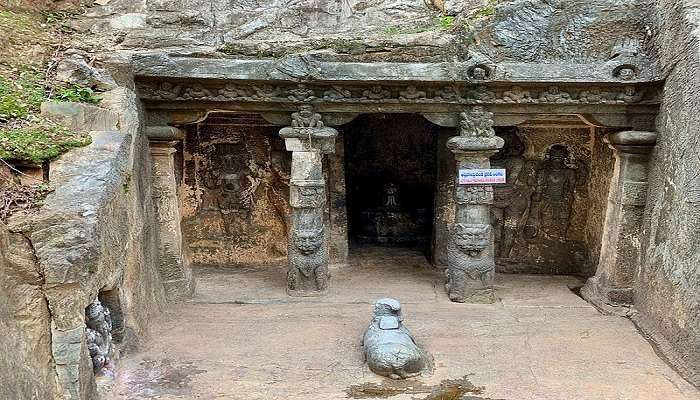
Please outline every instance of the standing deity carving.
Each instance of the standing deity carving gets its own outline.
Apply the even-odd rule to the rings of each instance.
[[[250,181],[246,178],[247,171],[242,145],[238,144],[227,143],[209,147],[209,158],[210,164],[209,169],[202,171],[202,184],[208,189],[203,196],[202,208],[228,211],[233,210],[247,210],[249,206],[244,197]]]
[[[534,238],[541,234],[557,239],[564,239],[569,225],[574,193],[578,182],[583,181],[577,175],[584,174],[583,165],[579,171],[571,165],[569,150],[564,145],[553,145],[548,150],[545,157],[536,170],[534,192],[532,196],[529,217],[524,231],[525,237]]]
[[[495,228],[495,233],[497,248],[497,256],[502,257],[509,257],[515,241],[525,222],[530,204],[530,196],[531,190],[528,180],[529,173],[532,169],[525,160],[523,156],[525,148],[522,142],[514,131],[509,131],[502,135],[505,142],[504,148],[490,159],[492,166],[496,168],[502,168],[506,170],[506,183],[494,185],[494,203],[491,209],[491,213]]]

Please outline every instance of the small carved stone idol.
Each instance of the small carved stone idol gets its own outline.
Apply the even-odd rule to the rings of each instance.
[[[365,358],[369,367],[374,373],[394,379],[404,379],[418,375],[426,366],[426,356],[423,350],[418,346],[408,330],[402,323],[403,319],[400,302],[391,298],[384,298],[376,301],[373,313],[373,318],[366,331],[363,340]]]
[[[394,183],[390,183],[384,188],[385,195],[385,199],[384,206],[388,208],[398,208],[397,194],[398,190]]]
[[[112,368],[111,356],[113,352],[111,330],[112,332],[112,324],[111,315],[109,309],[103,306],[99,300],[96,300],[88,306],[86,310],[86,323],[87,327],[85,332],[87,346],[93,365],[93,370],[96,375],[103,375],[110,372]]]

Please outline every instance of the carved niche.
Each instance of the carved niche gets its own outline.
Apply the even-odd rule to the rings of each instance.
[[[584,160],[577,160],[570,149],[561,144],[549,144],[541,150],[544,154],[530,154],[515,128],[498,132],[505,142],[503,149],[490,159],[492,167],[506,169],[506,184],[493,184],[493,203],[490,210],[494,236],[497,265],[501,271],[521,271],[554,273],[563,272],[573,272],[581,268],[588,251],[576,237],[580,237],[579,232],[569,232],[577,197],[585,202],[586,195],[584,189],[588,179],[588,169]]]
[[[529,238],[535,238],[540,235],[557,240],[565,240],[570,219],[576,186],[580,186],[585,180],[586,171],[582,166],[578,168],[572,166],[573,162],[570,158],[570,151],[564,145],[553,145],[548,149],[544,160],[537,166],[534,191],[531,198],[529,217],[523,233]]]

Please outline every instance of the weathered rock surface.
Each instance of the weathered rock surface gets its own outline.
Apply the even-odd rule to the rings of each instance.
[[[164,290],[155,267],[158,239],[154,229],[150,175],[140,172],[151,170],[147,140],[140,130],[139,106],[134,93],[124,89],[111,94],[105,103],[112,111],[91,106],[45,103],[44,112],[57,116],[77,129],[81,127],[99,129],[119,126],[122,131],[97,131],[91,133],[93,141],[89,146],[70,151],[51,164],[50,180],[55,189],[46,199],[43,206],[34,217],[13,219],[8,227],[15,237],[26,239],[29,255],[36,254],[36,291],[44,305],[44,314],[38,304],[24,311],[41,320],[41,326],[28,332],[37,332],[46,342],[43,348],[36,343],[36,356],[53,362],[49,380],[42,380],[49,389],[56,380],[59,394],[65,398],[90,399],[97,394],[85,334],[85,310],[98,296],[108,292],[111,306],[120,305],[120,337],[123,346],[134,344],[135,337],[146,334],[147,321],[164,301]],[[9,250],[17,252],[21,243],[11,243]],[[31,344],[39,340],[29,338],[26,343]]]
[[[664,70],[667,76],[661,113],[657,121],[658,137],[656,152],[652,156],[647,203],[641,244],[642,252],[634,288],[634,304],[639,313],[636,318],[642,329],[656,340],[665,355],[696,385],[700,385],[700,293],[700,176],[700,139],[696,133],[700,122],[700,12],[697,1],[658,0],[655,5],[659,20],[655,29],[654,44],[659,50]]]
[[[369,1],[351,0],[293,1],[254,0],[239,2],[189,0],[161,3],[115,0],[104,6],[90,9],[84,18],[75,24],[78,29],[92,33],[83,40],[87,42],[110,40],[110,45],[132,50],[165,49],[172,53],[209,54],[216,50],[239,57],[278,57],[295,53],[316,53],[320,58],[330,59],[374,61],[443,61],[450,59],[483,58],[495,62],[514,61],[525,62],[542,61],[556,63],[592,61],[608,61],[616,45],[624,41],[641,44],[636,52],[640,58],[646,55],[644,44],[648,22],[648,0],[627,1],[622,4],[611,0],[581,1],[566,1],[520,0],[495,5],[487,1],[431,2],[396,0]],[[444,14],[455,16],[454,20],[439,19]]]
[[[52,399],[54,389],[53,380],[54,375],[50,347],[50,315],[46,300],[42,292],[43,279],[29,242],[22,234],[9,232],[6,226],[0,224],[0,333],[0,399]]]
[[[41,111],[42,115],[74,130],[87,131],[114,131],[118,129],[118,115],[110,110],[82,103],[66,102],[44,102],[41,106]]]
[[[91,65],[88,55],[85,53],[72,51],[66,58],[59,61],[56,71],[56,79],[59,81],[72,84],[79,86],[101,90],[108,90],[116,88],[117,85],[113,78],[106,72],[97,69]]]

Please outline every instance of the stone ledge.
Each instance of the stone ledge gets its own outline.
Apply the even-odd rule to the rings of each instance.
[[[87,104],[70,102],[45,102],[41,104],[41,115],[50,119],[61,123],[74,130],[87,131],[114,131],[118,130],[118,115],[110,110]]]
[[[628,83],[656,82],[654,67],[639,71],[639,75],[629,80],[622,80],[613,74],[623,65],[618,61],[612,61],[596,63],[514,63],[510,62],[494,64],[488,72],[486,79],[477,79],[470,75],[475,66],[482,67],[481,63],[474,61],[464,62],[416,63],[394,63],[378,62],[374,63],[321,61],[307,56],[292,55],[282,59],[246,59],[175,57],[160,53],[154,54],[136,54],[131,59],[135,77],[152,78],[207,79],[226,80],[267,80],[297,82],[326,81],[349,82],[371,81],[398,82],[420,81],[433,82],[451,82],[460,81],[476,83],[560,82],[597,83],[617,82]]]

